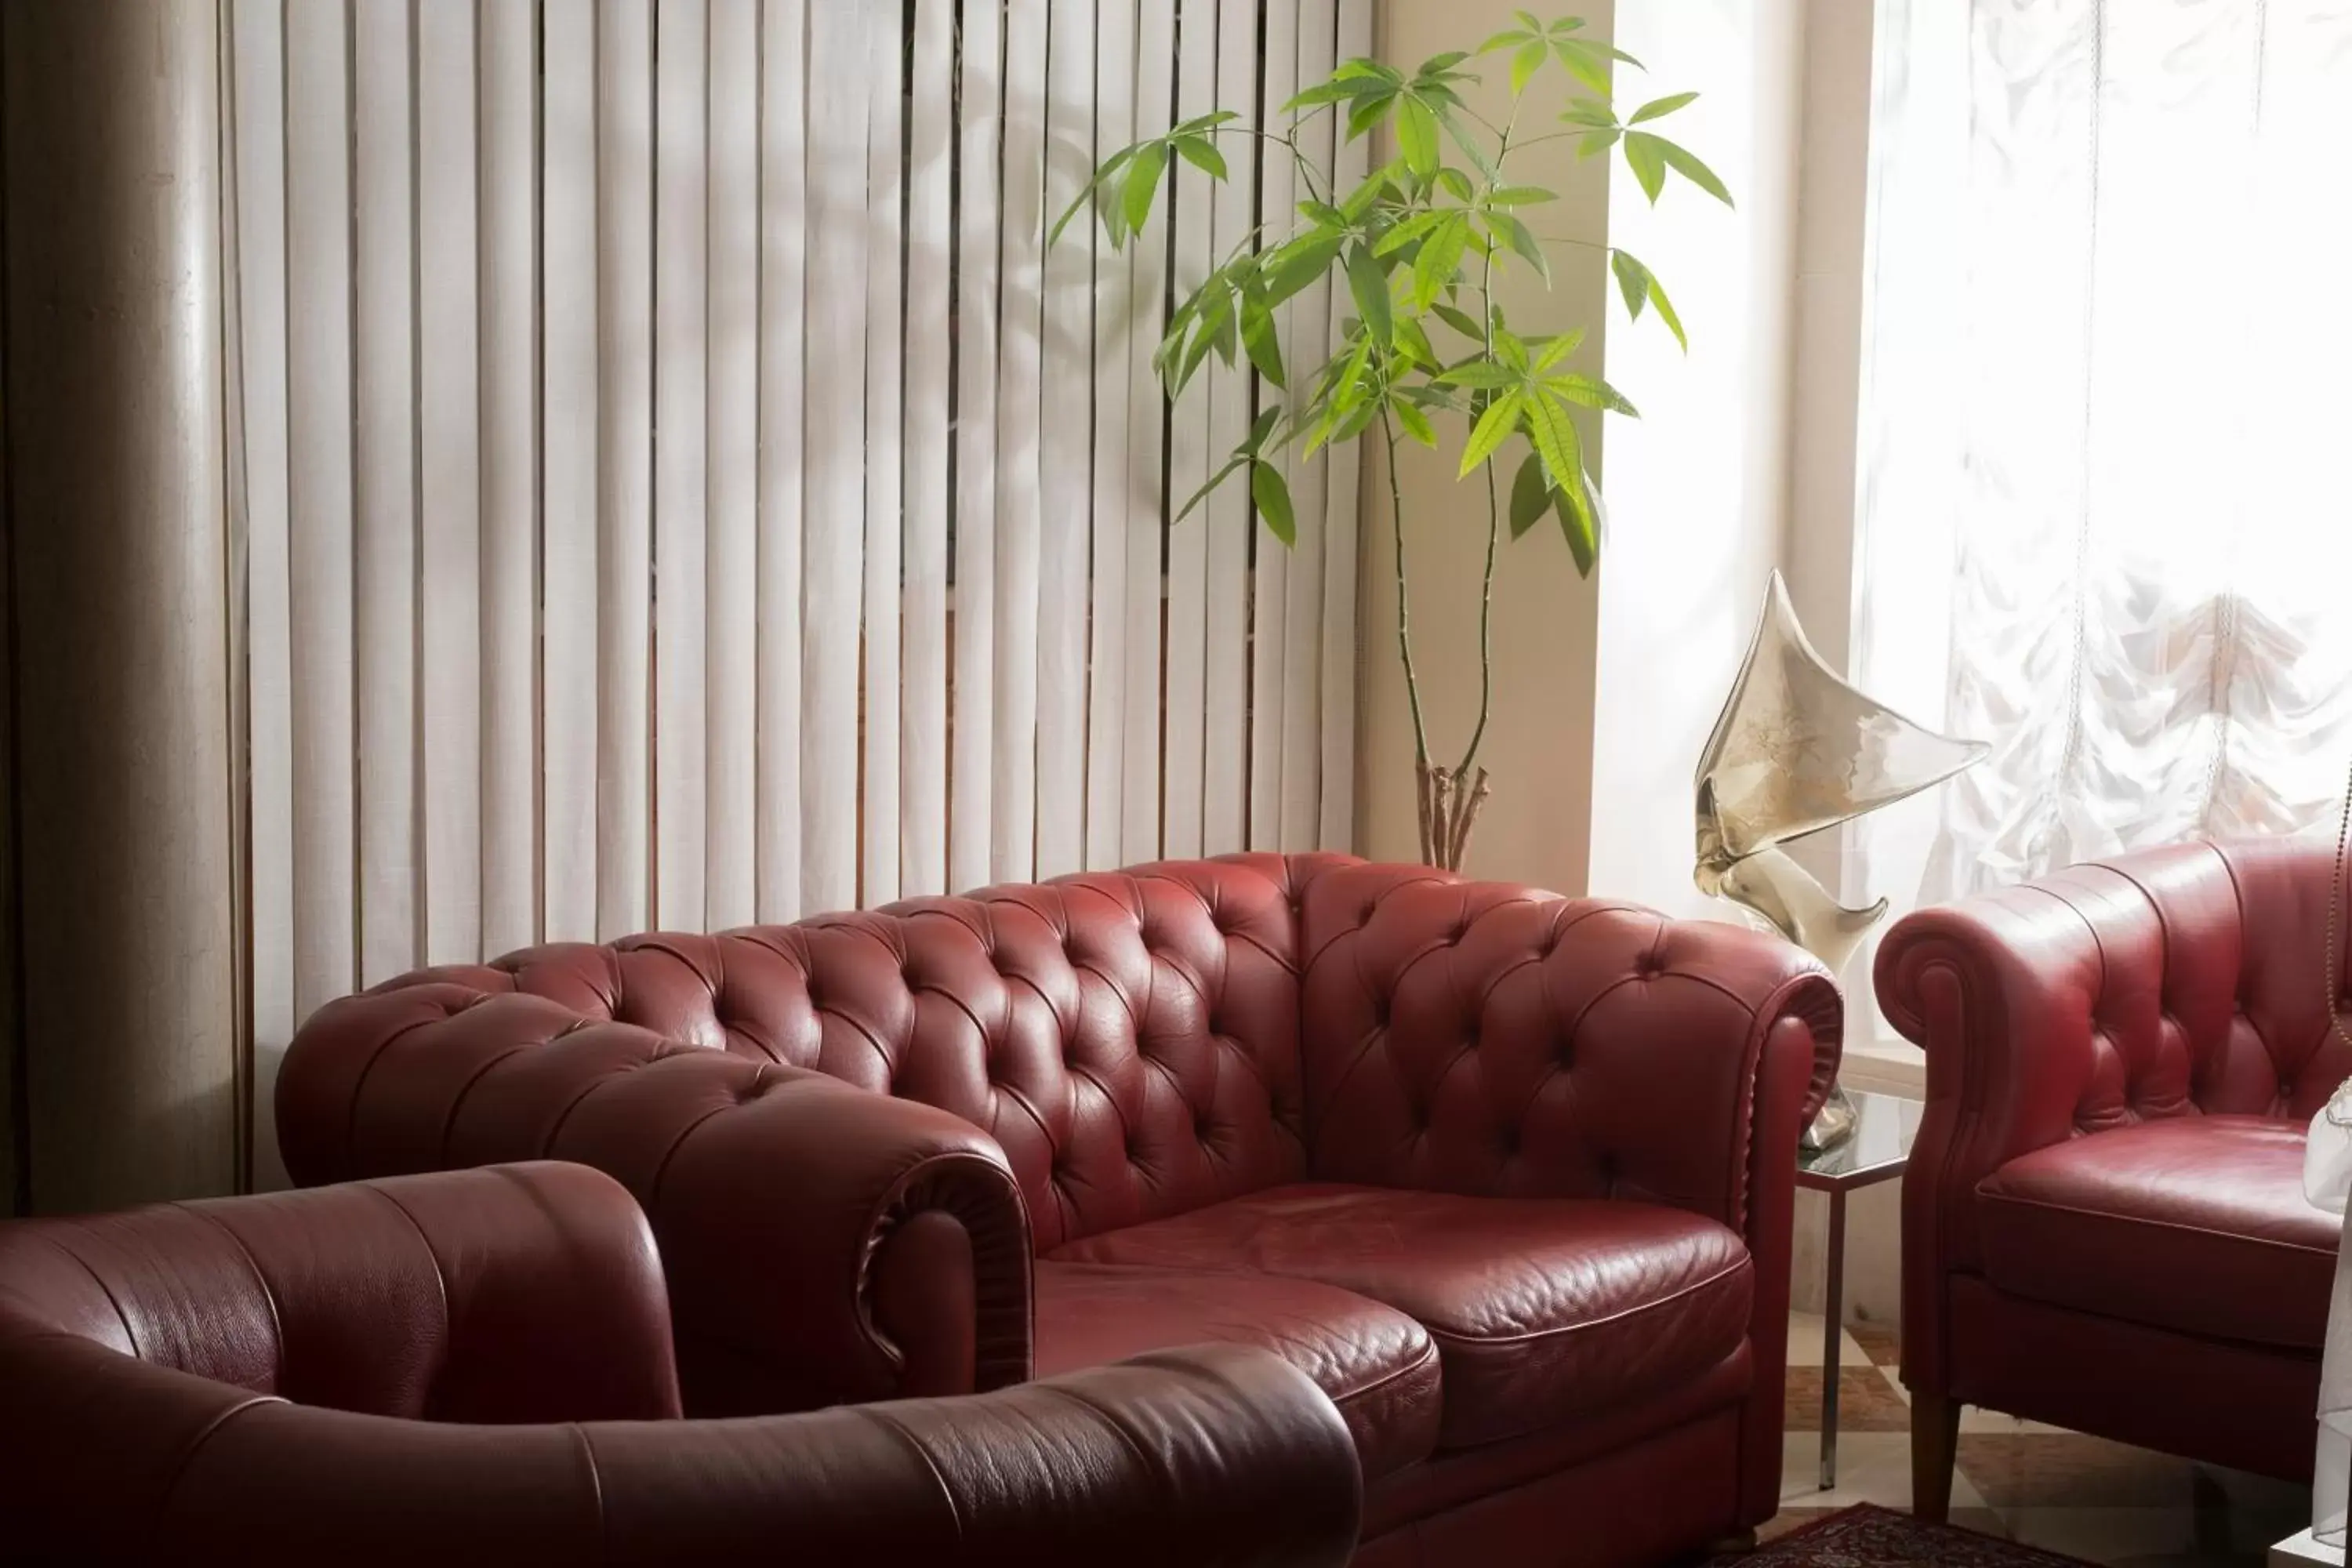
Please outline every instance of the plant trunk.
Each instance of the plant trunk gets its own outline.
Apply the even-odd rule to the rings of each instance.
[[[1460,871],[1478,817],[1491,792],[1486,771],[1481,767],[1468,773],[1423,762],[1417,763],[1417,795],[1421,855],[1423,862],[1451,871]]]

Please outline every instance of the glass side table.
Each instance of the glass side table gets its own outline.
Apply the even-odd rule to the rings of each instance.
[[[1823,1371],[1819,1483],[1822,1490],[1832,1489],[1835,1484],[1838,1396],[1841,1354],[1846,1205],[1849,1193],[1895,1178],[1905,1170],[1925,1107],[1923,1101],[1894,1095],[1848,1090],[1857,1110],[1853,1134],[1832,1149],[1799,1152],[1797,1185],[1824,1193],[1829,1206],[1825,1268]]]

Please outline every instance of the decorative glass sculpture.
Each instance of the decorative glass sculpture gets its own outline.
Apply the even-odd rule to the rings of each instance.
[[[1699,762],[1696,776],[1696,882],[1701,890],[1739,903],[1839,974],[1862,940],[1888,910],[1884,898],[1863,909],[1847,908],[1780,846],[1827,829],[1927,789],[1981,760],[1990,752],[1985,743],[1936,734],[1864,694],[1831,668],[1810,644],[1795,615],[1782,576],[1774,571],[1749,651]],[[1807,1135],[1808,1147],[1828,1147],[1851,1127],[1851,1104],[1838,1092]]]

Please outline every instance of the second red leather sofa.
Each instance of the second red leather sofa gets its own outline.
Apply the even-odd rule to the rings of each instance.
[[[489,965],[420,973],[321,1009],[292,1046],[278,1083],[278,1132],[289,1170],[305,1184],[541,1156],[584,1162],[618,1176],[647,1208],[667,1263],[688,1409],[707,1415],[986,1389],[1169,1347],[1217,1340],[1276,1348],[1333,1396],[1354,1435],[1368,1489],[1360,1564],[1652,1563],[1759,1523],[1778,1505],[1794,1142],[1838,1062],[1841,1004],[1819,965],[1777,939],[1625,906],[1327,855],[1162,864],[713,936],[662,935],[530,950]]]

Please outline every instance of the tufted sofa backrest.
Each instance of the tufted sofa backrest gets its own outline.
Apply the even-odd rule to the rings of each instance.
[[[1744,1085],[1769,1029],[1798,1025],[1831,1045],[1813,1092],[1826,1092],[1842,1026],[1838,994],[1817,966],[1790,966],[1786,949],[1707,921],[1675,921],[1651,910],[1392,864],[1334,868],[1307,886],[1302,902],[1304,1058],[1313,1169],[1317,1178],[1498,1196],[1614,1197],[1673,1204],[1739,1226],[1746,1222],[1745,1162],[1721,1156],[1749,1146],[1747,1095],[1713,1092],[1724,1078],[1721,1041],[1746,1038],[1750,1066],[1732,1079]]]
[[[1305,1097],[1300,1077],[1297,929],[1300,900],[1318,877],[1355,863],[1341,857],[1267,855],[1161,864],[980,891],[709,936],[651,932],[604,946],[557,943],[517,952],[487,966],[418,972],[388,987],[455,983],[490,996],[518,992],[560,1009],[573,1031],[608,1021],[638,1026],[679,1044],[807,1069],[950,1111],[992,1134],[1018,1176],[1040,1252],[1095,1233],[1188,1210],[1302,1175],[1307,1163]],[[613,1070],[630,1071],[644,1053],[620,1042]]]
[[[2071,904],[2099,935],[2078,988],[2088,1007],[2092,1063],[2074,1113],[2077,1131],[2095,1131],[2147,1119],[2199,1112],[2252,1114],[2306,1121],[2352,1070],[2352,1052],[2330,1024],[2330,1003],[2352,1014],[2352,970],[2345,967],[2344,910],[2339,910],[2336,973],[2328,972],[2328,906],[2336,874],[2332,843],[2274,838],[2226,844],[2193,843],[2136,853],[2115,863],[2078,866],[2003,897]]]

